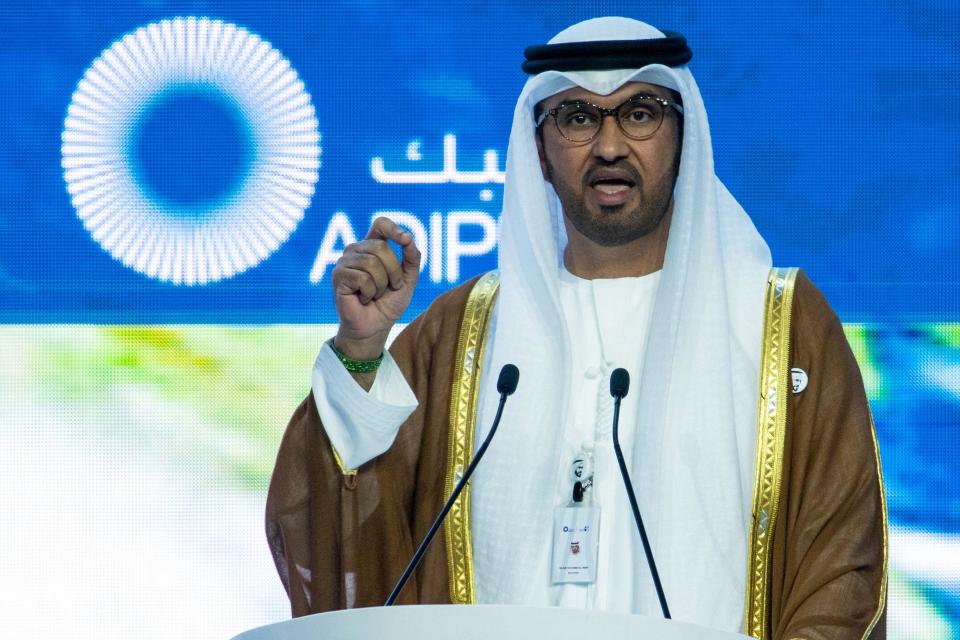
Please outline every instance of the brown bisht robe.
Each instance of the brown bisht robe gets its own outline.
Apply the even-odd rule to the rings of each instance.
[[[791,316],[789,365],[809,373],[809,384],[801,393],[787,393],[788,405],[772,539],[757,579],[747,571],[759,609],[747,593],[747,632],[762,638],[811,640],[885,638],[886,556],[886,517],[873,427],[860,373],[837,318],[819,292],[802,273],[796,279]],[[475,278],[441,296],[397,337],[390,350],[421,404],[400,429],[392,448],[353,473],[343,471],[319,420],[312,394],[295,411],[284,435],[269,490],[266,513],[267,538],[295,616],[337,609],[382,605],[445,500],[451,394],[460,324]],[[442,528],[397,603],[451,603],[450,566]],[[750,630],[751,611],[759,611],[759,630]]]

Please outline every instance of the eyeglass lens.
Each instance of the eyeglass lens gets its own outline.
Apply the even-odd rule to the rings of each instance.
[[[616,113],[616,119],[623,133],[632,138],[642,139],[653,135],[660,126],[663,119],[664,111],[660,103],[650,98],[638,97],[626,102],[619,107]],[[599,108],[591,104],[578,102],[561,106],[556,115],[556,121],[561,134],[569,140],[577,142],[586,142],[596,136],[602,125],[602,115]]]

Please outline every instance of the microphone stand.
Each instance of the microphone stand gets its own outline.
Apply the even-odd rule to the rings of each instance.
[[[650,569],[662,612],[665,619],[671,619],[671,615],[669,610],[653,555],[642,520],[630,477],[626,467],[618,436],[620,404],[622,399],[626,394],[629,377],[625,375],[626,380],[625,384],[621,384],[619,389],[615,389],[612,380],[611,387],[611,392],[614,398],[614,410],[612,434],[615,453],[635,520],[641,539],[646,558]],[[619,368],[614,375],[619,371],[628,372]]]
[[[405,569],[400,579],[397,583],[385,602],[384,606],[392,606],[403,588],[418,565],[443,521],[462,491],[488,447],[499,425],[507,397],[516,389],[518,372],[513,374],[512,380],[507,380],[510,376],[506,368],[511,367],[515,373],[517,368],[512,365],[505,365],[501,372],[497,387],[500,392],[499,403],[491,429],[448,499]]]

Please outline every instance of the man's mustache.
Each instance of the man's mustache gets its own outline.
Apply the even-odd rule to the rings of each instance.
[[[627,174],[623,177],[631,181],[636,186],[642,185],[642,178],[638,169],[624,159],[610,163],[596,164],[588,170],[583,179],[583,183],[584,187],[589,187],[595,182],[603,178],[612,171]]]

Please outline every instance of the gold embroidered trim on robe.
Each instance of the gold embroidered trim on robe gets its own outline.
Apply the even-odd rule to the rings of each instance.
[[[761,640],[768,640],[768,596],[771,552],[780,496],[788,398],[787,393],[791,385],[789,363],[792,304],[797,268],[783,269],[774,268],[770,272],[765,302],[764,327],[762,345],[755,476],[751,528],[748,540],[748,559],[745,620],[745,633]]]
[[[866,640],[870,635],[878,622],[886,606],[888,575],[888,518],[886,501],[879,450],[874,422],[871,414],[870,420],[871,434],[877,466],[878,481],[880,489],[881,508],[883,519],[883,558],[882,581],[877,609],[870,623],[862,636],[862,640]]]
[[[347,476],[354,476],[358,473],[356,469],[346,469],[343,461],[340,455],[331,442],[331,450],[335,461],[342,475]]]
[[[473,286],[466,304],[458,338],[452,386],[445,494],[449,495],[471,461],[474,450],[474,439],[478,392],[480,384],[486,337],[499,286],[498,271],[491,271],[482,276]],[[470,486],[467,485],[451,509],[444,523],[451,604],[472,604],[476,601],[475,590],[470,515]]]

